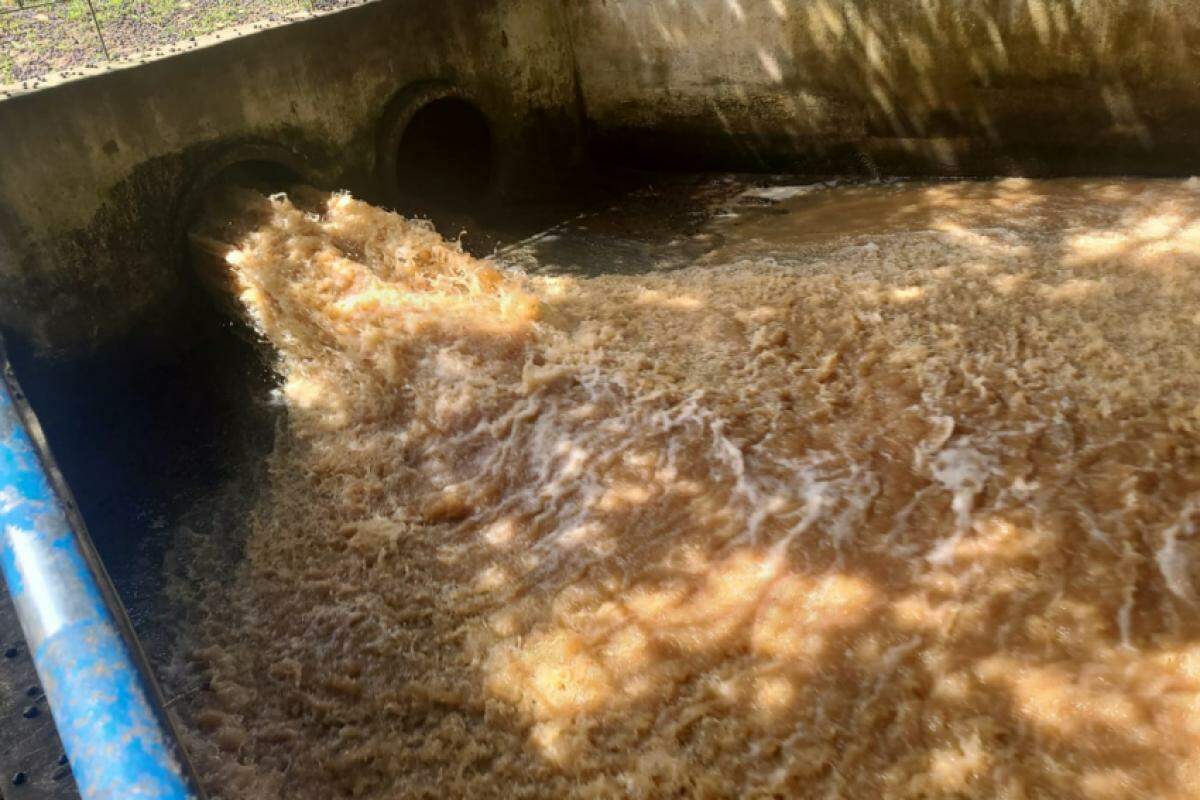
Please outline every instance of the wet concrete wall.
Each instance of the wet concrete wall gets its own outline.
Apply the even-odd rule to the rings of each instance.
[[[437,0],[382,0],[361,7],[228,41],[136,67],[79,79],[0,102],[0,324],[52,348],[84,348],[172,316],[191,290],[182,263],[182,227],[201,187],[229,165],[253,159],[279,165],[304,180],[385,202],[398,191],[394,156],[405,121],[424,102],[451,94],[473,101],[489,119],[497,159],[488,193],[499,203],[536,195],[569,179],[586,143],[594,161],[660,167],[906,174],[1189,174],[1200,171],[1200,7],[1192,0]]]
[[[1180,174],[1200,169],[1196,132],[1200,112],[1200,6],[1192,0],[661,0],[582,0],[571,7],[582,93],[597,147],[648,163],[712,164],[729,167],[954,175],[1120,173]]]
[[[396,128],[416,104],[450,93],[470,100],[487,116],[497,157],[489,192],[502,199],[536,192],[573,158],[578,129],[572,55],[558,4],[532,0],[387,0],[200,48],[174,57],[72,81],[0,102],[0,324],[53,349],[86,347],[174,317],[191,288],[182,264],[182,241],[188,210],[206,183],[228,165],[250,160],[266,161],[319,186],[350,188],[360,195],[385,203],[394,187],[380,150],[397,144]]]

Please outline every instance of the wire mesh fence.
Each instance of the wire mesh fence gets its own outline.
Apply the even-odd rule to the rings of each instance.
[[[26,3],[25,0],[15,0],[16,8],[7,9],[0,13],[9,14],[19,13],[23,11],[33,11],[42,8],[66,4],[71,0],[47,0],[43,2]],[[111,56],[104,38],[102,29],[93,4],[91,0],[86,0],[86,4],[100,44],[106,60],[111,60]]]
[[[303,16],[373,1],[369,0],[0,0],[0,87],[35,89],[48,74],[92,67],[136,57],[148,59],[177,52],[195,45],[199,37],[250,24],[252,29],[280,24]]]
[[[23,0],[15,0],[16,8],[7,9],[0,12],[7,15],[19,13],[23,11],[32,12],[42,8],[46,8],[58,5],[63,5],[70,2],[70,0],[44,0],[40,2],[27,3]],[[105,60],[111,60],[111,55],[106,44],[100,22],[96,14],[92,0],[86,0],[86,4]]]

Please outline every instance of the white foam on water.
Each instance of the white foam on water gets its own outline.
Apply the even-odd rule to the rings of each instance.
[[[284,197],[248,199],[230,263],[248,314],[277,352],[287,415],[238,574],[219,582],[194,563],[187,583],[190,659],[211,687],[179,701],[201,771],[224,797],[575,796],[1099,796],[1118,786],[1153,797],[1192,797],[1200,790],[1200,735],[1189,721],[1200,704],[1195,600],[1200,282],[1200,201],[1187,182],[1004,182],[829,188],[766,221],[747,218],[701,266],[667,273],[582,279],[540,277],[470,258],[429,228],[338,194],[306,213]],[[770,187],[764,199],[794,198],[819,187]],[[837,232],[821,238],[812,229],[833,220]]]

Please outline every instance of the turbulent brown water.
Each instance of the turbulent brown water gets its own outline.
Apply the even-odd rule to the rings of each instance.
[[[746,222],[700,265],[672,273],[578,279],[531,276],[472,259],[422,225],[337,194],[306,212],[282,197],[247,202],[248,221],[228,259],[247,313],[278,352],[287,416],[239,571],[227,582],[196,580],[192,658],[212,682],[180,704],[191,748],[215,796],[231,798],[661,797],[1180,798],[1200,795],[1200,541],[1200,192],[1189,181],[1012,181],[838,188],[786,200],[778,213]]]

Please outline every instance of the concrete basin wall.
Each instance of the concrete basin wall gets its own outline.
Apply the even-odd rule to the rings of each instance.
[[[197,195],[220,170],[245,160],[276,164],[304,180],[385,202],[397,192],[394,153],[405,121],[423,102],[448,95],[468,99],[488,117],[496,159],[488,194],[499,203],[543,194],[570,176],[585,148],[599,161],[662,167],[949,175],[1134,173],[1185,174],[1200,171],[1200,6],[1192,0],[383,0],[360,7],[206,46],[159,61],[74,80],[0,102],[0,324],[54,350],[98,345],[172,315],[191,290],[182,263],[182,229]]]
[[[76,80],[0,102],[0,324],[54,350],[94,346],[174,314],[189,286],[181,262],[185,209],[217,171],[241,161],[274,163],[317,185],[350,188],[361,196],[387,201],[392,177],[380,165],[380,142],[394,144],[396,123],[417,103],[449,92],[468,99],[487,116],[497,157],[489,192],[502,199],[536,191],[573,157],[578,128],[572,54],[559,4],[534,0],[387,0],[225,41],[165,59]]]
[[[1118,173],[1180,174],[1200,169],[1196,134],[1200,120],[1200,4],[1186,0],[578,0],[571,12],[583,98],[598,148],[649,163],[776,169],[958,175]]]

